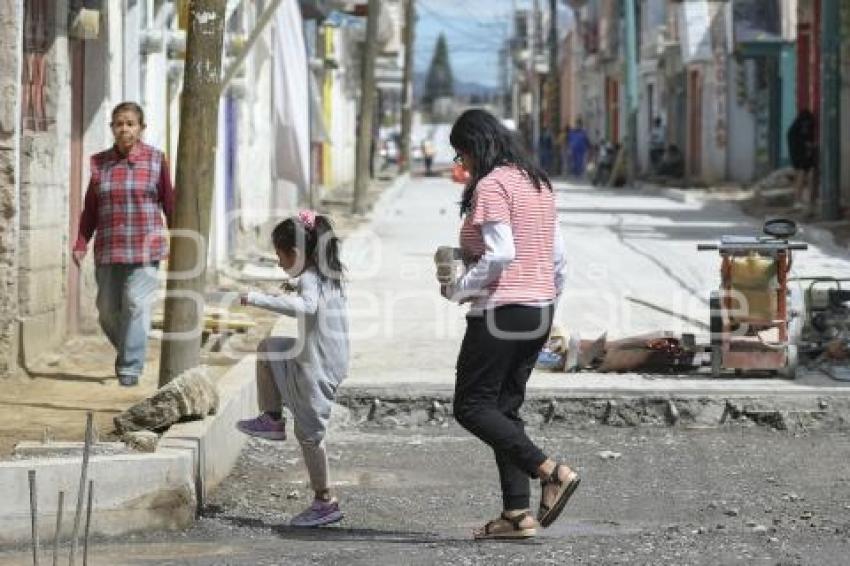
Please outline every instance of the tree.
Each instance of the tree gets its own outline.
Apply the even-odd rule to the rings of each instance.
[[[430,108],[436,100],[445,97],[451,97],[454,95],[453,84],[453,76],[449,60],[447,43],[442,32],[438,38],[428,72],[425,87],[423,98],[423,103]]]

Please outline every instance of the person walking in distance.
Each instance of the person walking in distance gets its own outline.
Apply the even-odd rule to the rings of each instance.
[[[258,346],[256,372],[258,400],[260,416],[237,422],[237,428],[245,434],[270,440],[283,441],[286,437],[282,408],[286,405],[294,419],[294,434],[300,445],[314,495],[311,505],[291,520],[292,526],[311,527],[335,523],[343,518],[338,502],[331,494],[325,438],[336,391],[349,372],[349,339],[346,297],[343,288],[343,266],[340,260],[339,241],[328,218],[311,211],[301,211],[298,215],[280,222],[272,232],[272,241],[281,268],[297,281],[293,295],[274,296],[253,291],[241,297],[241,304],[261,308],[298,319],[298,337],[267,337]]]
[[[794,186],[795,192],[795,207],[804,208],[810,204],[811,196],[812,173],[817,164],[816,131],[816,120],[814,114],[808,110],[802,110],[788,129],[787,138],[791,162],[795,172]]]
[[[145,128],[144,111],[135,102],[122,102],[113,109],[110,124],[114,138],[114,146],[91,157],[91,175],[79,223],[79,232],[72,251],[73,260],[79,266],[86,255],[89,240],[94,236],[95,275],[98,289],[96,302],[100,326],[117,352],[114,367],[120,385],[136,386],[144,368],[152,304],[160,287],[157,275],[159,262],[167,257],[167,240],[162,215],[170,222],[174,206],[174,193],[164,153],[141,140]]]
[[[463,275],[440,286],[442,295],[451,301],[470,304],[466,331],[457,360],[454,411],[458,423],[494,449],[501,485],[503,510],[498,518],[487,523],[473,535],[478,539],[534,537],[538,524],[547,527],[555,521],[578,486],[580,478],[572,468],[547,456],[526,434],[519,413],[525,398],[526,385],[541,349],[548,337],[556,304],[564,285],[564,252],[551,183],[543,171],[535,166],[510,132],[496,118],[484,110],[474,109],[462,113],[453,126],[449,139],[460,161],[470,174],[461,201],[460,253],[467,267]],[[540,478],[541,490],[539,509],[535,518],[530,511],[530,480]]]

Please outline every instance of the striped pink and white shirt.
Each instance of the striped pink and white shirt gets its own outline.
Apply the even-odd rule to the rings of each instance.
[[[513,239],[514,257],[485,288],[473,298],[473,309],[508,304],[544,304],[554,302],[557,294],[555,272],[563,258],[554,258],[557,216],[554,193],[545,187],[538,191],[526,174],[514,166],[502,166],[495,169],[479,182],[473,194],[471,209],[465,217],[460,234],[460,246],[467,264],[472,266],[484,256],[486,249],[483,228],[487,226],[508,226]]]

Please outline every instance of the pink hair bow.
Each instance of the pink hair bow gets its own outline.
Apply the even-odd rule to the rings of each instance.
[[[316,216],[316,212],[312,210],[302,210],[298,212],[297,217],[307,229],[313,230],[315,228]]]

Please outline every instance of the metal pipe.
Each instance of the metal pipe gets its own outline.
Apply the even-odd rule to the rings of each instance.
[[[37,490],[36,477],[36,470],[29,470],[28,475],[30,498],[31,522],[32,547],[33,559],[33,565],[38,566],[39,562],[40,548],[38,526]]]
[[[83,561],[83,566],[88,566],[88,553],[91,521],[93,501],[93,490],[94,484],[93,480],[89,480],[86,516],[86,520],[84,532]]]
[[[82,458],[80,482],[77,497],[77,503],[73,530],[72,534],[71,549],[69,561],[69,566],[73,566],[75,562],[76,554],[78,547],[78,536],[86,487],[86,483],[89,459],[93,437],[93,414],[90,410],[87,414],[85,440]]]
[[[59,550],[64,502],[64,491],[59,491],[56,516],[56,523],[53,548],[53,566],[58,566]]]

